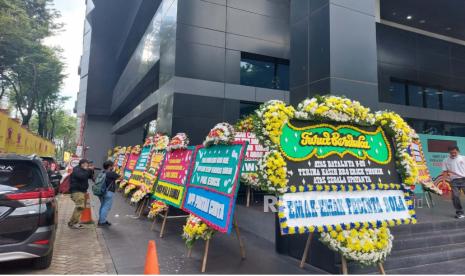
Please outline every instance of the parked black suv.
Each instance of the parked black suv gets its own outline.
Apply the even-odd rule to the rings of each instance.
[[[40,158],[36,156],[0,155],[0,262],[21,259],[31,259],[35,268],[42,269],[50,266],[53,254],[53,248],[57,223],[57,206],[54,190],[49,181],[47,173]]]
[[[61,176],[60,170],[64,168],[59,165],[53,157],[43,156],[39,157],[43,160],[43,164],[47,172],[49,179],[50,182],[55,191],[55,194],[58,194],[59,190],[60,183],[62,179],[62,174]]]

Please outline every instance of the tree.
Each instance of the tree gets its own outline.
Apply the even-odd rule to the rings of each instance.
[[[15,100],[15,106],[21,114],[24,126],[28,124],[37,101],[39,91],[44,80],[47,80],[51,75],[43,77],[42,74],[48,71],[47,67],[54,63],[54,56],[53,52],[58,49],[52,49],[42,45],[42,39],[51,35],[61,28],[61,24],[54,22],[61,15],[55,10],[50,8],[52,0],[0,0],[0,99],[8,92],[13,92],[12,98]]]
[[[64,78],[62,72],[64,66],[57,54],[57,49],[42,45],[38,45],[29,56],[20,59],[17,65],[5,78],[9,83],[11,88],[10,101],[19,112],[22,118],[22,124],[28,126],[34,111],[38,111],[41,116],[45,113],[46,108],[50,105],[52,101],[57,100],[60,87]]]
[[[57,156],[63,156],[64,151],[69,151],[74,152],[76,148],[76,142],[75,138],[76,136],[77,118],[73,115],[68,112],[62,110],[58,110],[53,117],[55,117],[55,124],[53,130],[54,135],[52,139],[56,142],[57,145],[60,145],[57,150]]]
[[[57,158],[62,158],[64,151],[74,151],[76,147],[76,142],[75,138],[77,123],[77,118],[69,112],[64,110],[61,108],[57,108],[53,114],[52,118],[47,123],[47,127],[49,130],[48,136],[46,138],[53,140],[56,146],[56,154]],[[37,114],[34,114],[31,119],[30,126],[31,131],[39,133],[38,132],[39,119]],[[55,122],[52,123],[52,119]]]

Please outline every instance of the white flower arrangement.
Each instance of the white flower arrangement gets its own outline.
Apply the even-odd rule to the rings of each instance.
[[[136,203],[140,201],[147,193],[145,189],[140,188],[140,189],[135,192],[134,193],[131,198],[131,202],[134,203]]]
[[[325,244],[331,249],[343,255],[346,259],[355,261],[365,266],[369,266],[384,262],[389,255],[392,249],[392,245],[393,237],[387,227],[383,227],[372,229],[350,230],[323,232],[320,235],[320,241]]]
[[[249,186],[255,189],[259,189],[260,187],[259,177],[257,173],[249,172],[247,173],[241,173],[241,182],[245,184],[247,186]]]
[[[424,190],[427,191],[431,192],[438,195],[442,195],[443,193],[443,191],[437,187],[434,183],[435,182],[430,181],[428,182],[421,182],[421,186],[422,185]]]
[[[226,145],[230,144],[234,141],[235,131],[233,126],[227,123],[223,122],[224,123],[219,123],[217,124],[213,127],[204,141],[203,144],[206,148],[212,145],[224,144]]]
[[[298,105],[297,111],[295,115],[297,119],[306,120],[331,120],[337,122],[348,122],[365,125],[374,125],[375,121],[374,114],[370,113],[370,109],[361,105],[360,102],[337,96],[322,96],[309,99],[306,99]]]

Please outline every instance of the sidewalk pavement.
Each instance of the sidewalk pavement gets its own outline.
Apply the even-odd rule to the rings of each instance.
[[[113,206],[108,217],[113,226],[96,229],[102,231],[106,246],[114,263],[117,274],[143,274],[148,242],[155,239],[158,255],[159,266],[161,274],[200,274],[200,270],[204,251],[204,241],[197,241],[193,249],[191,258],[187,257],[187,249],[181,237],[182,228],[187,218],[176,218],[167,222],[164,238],[159,238],[159,231],[162,221],[155,222],[155,229],[151,231],[152,221],[144,217],[138,218],[135,214],[135,207],[130,205],[120,193],[115,193]],[[238,242],[234,232],[229,235],[219,233],[215,234],[210,246],[207,268],[207,273],[220,274],[325,274],[325,272],[308,265],[303,269],[299,268],[299,260],[279,254],[275,251],[274,243],[263,238],[241,227],[241,235],[244,241],[247,256],[246,260],[241,260]],[[98,199],[92,195],[92,208],[95,212],[99,206]]]
[[[1,274],[96,274],[115,274],[113,266],[106,248],[103,244],[103,238],[99,235],[95,225],[92,224],[86,225],[84,229],[71,229],[66,225],[74,209],[74,204],[68,195],[57,195],[58,207],[58,225],[54,248],[54,254],[51,266],[45,270],[35,270],[28,265],[26,261],[4,263],[0,265]]]

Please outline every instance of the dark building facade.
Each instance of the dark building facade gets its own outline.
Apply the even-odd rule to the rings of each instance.
[[[83,144],[87,147],[86,156],[97,161],[103,161],[108,149],[117,145],[139,144],[143,141],[147,123],[156,120],[157,130],[171,134],[186,131],[194,144],[200,143],[214,124],[223,121],[233,123],[266,100],[277,99],[296,104],[306,97],[322,94],[344,95],[358,100],[374,109],[389,109],[400,113],[421,133],[465,136],[465,42],[465,2],[457,0],[232,0],[87,0],[87,13],[84,34],[84,49],[80,69],[81,83],[76,109],[80,119]]]

